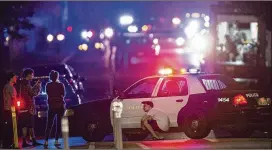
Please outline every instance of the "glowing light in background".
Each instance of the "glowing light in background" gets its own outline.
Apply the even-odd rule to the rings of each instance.
[[[89,50],[88,49],[88,45],[86,44],[82,44],[81,47],[82,45],[82,50],[85,51]]]
[[[190,17],[190,13],[186,13],[185,17],[186,16],[188,19]]]
[[[128,25],[132,24],[134,20],[132,16],[126,15],[122,16],[121,16],[119,20],[121,25]]]
[[[62,34],[58,34],[57,37],[58,42],[59,41],[63,41],[65,38],[66,37]]]
[[[175,25],[179,25],[181,22],[180,18],[176,17],[175,16],[172,20],[172,23]]]
[[[205,21],[204,26],[208,28],[210,25],[210,23],[209,22],[206,22]]]
[[[128,32],[135,33],[138,31],[138,27],[134,25],[132,25],[128,27]]]
[[[47,37],[47,41],[50,42],[52,42],[54,40],[54,36],[51,34],[50,33]]]
[[[208,43],[207,38],[206,38],[203,36],[197,35],[199,36],[196,36],[193,38],[191,43],[190,46],[194,49],[199,51],[203,51],[207,49]]]
[[[161,69],[159,70],[159,74],[164,75],[169,75],[173,74],[173,70],[170,68],[164,68],[166,69]]]
[[[6,38],[6,41],[9,41],[10,39],[10,37],[8,35]]]
[[[185,39],[181,37],[180,37],[176,39],[176,43],[179,47],[180,46],[184,45],[185,41]]]
[[[160,41],[156,38],[154,39],[153,40],[153,44],[158,44],[159,42]]]
[[[199,28],[199,22],[195,20],[194,20],[189,23],[189,24],[185,29],[185,34],[186,34],[188,38],[192,38],[197,32]]]
[[[78,48],[79,50],[83,50],[82,47],[82,45],[79,45]]]
[[[161,47],[159,46],[161,45],[156,45],[155,48],[155,55],[159,55]]]
[[[95,48],[98,49],[100,48],[100,43],[95,43]]]
[[[72,32],[73,29],[72,26],[68,26],[67,29],[68,32]]]
[[[109,38],[111,38],[113,36],[114,32],[112,28],[106,28],[104,31],[105,36]]]
[[[208,22],[210,21],[210,17],[209,16],[205,16],[204,19],[207,23]]]
[[[192,16],[194,18],[199,18],[200,16],[200,14],[198,13],[192,13],[191,17]]]
[[[145,26],[142,26],[142,31],[146,32],[147,30],[148,32],[149,28],[147,25],[143,25]]]

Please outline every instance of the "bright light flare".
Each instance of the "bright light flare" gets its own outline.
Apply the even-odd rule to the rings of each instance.
[[[82,45],[79,45],[78,48],[80,51],[83,50],[82,47]]]
[[[160,69],[159,72],[159,74],[164,75],[169,75],[173,74],[173,70],[170,68],[163,68],[165,69]]]
[[[112,28],[106,28],[104,31],[104,33],[107,38],[111,38],[113,36],[114,32]]]
[[[176,39],[176,44],[179,46],[181,46],[185,44],[185,39],[181,37],[180,37]]]
[[[82,38],[86,39],[87,38],[91,38],[93,35],[92,31],[88,31],[84,30],[84,32],[83,30],[81,34]]]
[[[153,44],[158,44],[159,42],[160,41],[156,38],[154,39],[153,40]]]
[[[200,16],[200,14],[198,13],[192,13],[192,17],[195,18],[199,18]]]
[[[50,42],[52,42],[54,40],[54,36],[51,34],[50,33],[47,37],[47,41]]]
[[[149,30],[149,26],[148,25],[144,25],[143,27],[142,25],[142,31],[145,32]]]
[[[65,38],[66,37],[62,34],[58,34],[57,37],[58,42],[59,41],[63,41]]]
[[[132,24],[134,20],[132,16],[126,15],[122,16],[121,16],[119,20],[121,25],[128,25]]]
[[[210,25],[210,23],[209,22],[206,22],[205,21],[204,26],[208,28]]]
[[[175,25],[179,25],[181,23],[181,19],[177,17],[175,17],[172,19],[172,23]]]
[[[155,48],[155,55],[159,55],[161,47],[159,46],[161,45],[156,45]]]
[[[128,27],[128,32],[135,33],[138,31],[138,27],[136,25],[132,25]]]
[[[183,74],[187,73],[187,70],[185,68],[181,68],[183,69],[180,69],[180,73]]]
[[[210,17],[209,16],[205,16],[204,19],[207,23],[208,22],[210,21]]]
[[[193,22],[192,20],[189,24],[185,29],[185,34],[186,34],[188,38],[192,38],[198,31],[199,27],[199,22],[195,20]]]
[[[197,35],[199,36],[195,36],[192,40],[190,46],[194,49],[199,51],[203,51],[203,50],[207,49],[208,43],[207,38],[206,38],[203,36]]]
[[[6,38],[6,41],[9,41],[10,39],[10,37],[8,35]]]
[[[82,50],[85,51],[89,50],[88,49],[88,45],[86,44],[82,44],[81,47],[82,45]]]

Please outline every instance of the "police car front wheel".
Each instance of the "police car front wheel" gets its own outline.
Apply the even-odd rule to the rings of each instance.
[[[206,118],[203,114],[197,114],[187,117],[186,118],[183,124],[183,130],[186,136],[192,139],[201,139],[207,137],[211,130],[208,124],[208,122]]]

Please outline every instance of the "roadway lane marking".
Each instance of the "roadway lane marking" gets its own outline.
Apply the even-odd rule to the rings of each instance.
[[[147,146],[141,143],[136,143],[137,145],[143,149],[152,149]]]

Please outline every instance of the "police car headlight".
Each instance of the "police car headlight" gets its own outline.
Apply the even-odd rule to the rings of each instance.
[[[66,109],[64,115],[64,116],[69,117],[70,116],[74,116],[74,110],[70,109]]]

